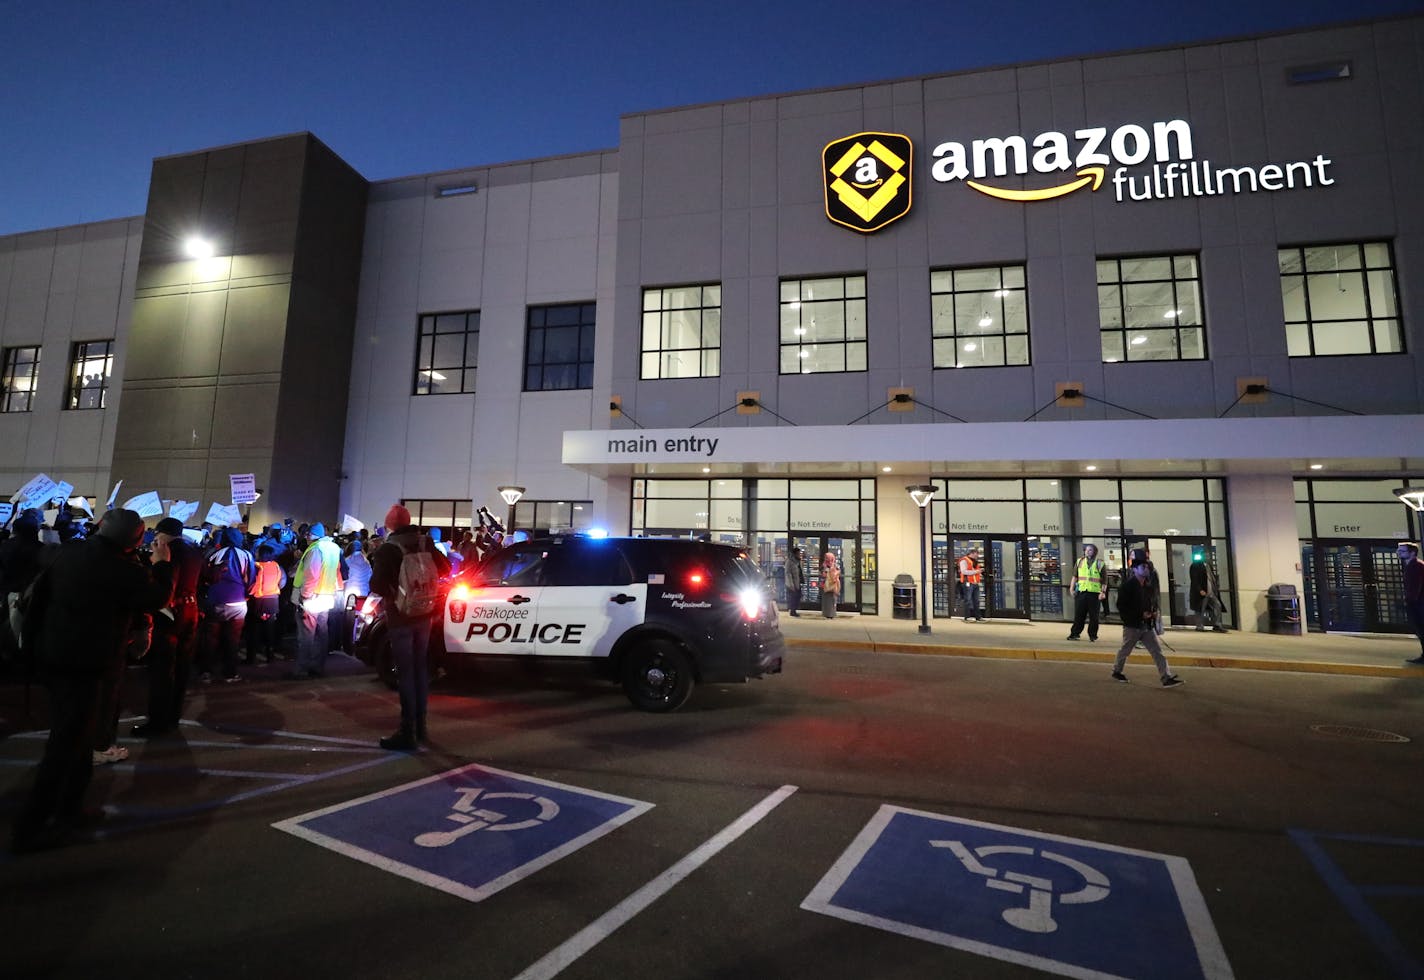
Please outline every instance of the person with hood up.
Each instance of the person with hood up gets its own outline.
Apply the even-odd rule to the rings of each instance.
[[[299,606],[299,629],[296,666],[288,679],[317,678],[324,676],[326,655],[329,651],[328,622],[330,613],[342,588],[341,552],[320,521],[308,528],[310,543],[299,562],[292,578],[293,597]]]
[[[145,533],[143,520],[132,510],[116,509],[105,514],[92,537],[61,550],[37,583],[25,619],[23,642],[35,653],[40,676],[49,692],[51,725],[33,787],[15,822],[11,849],[18,853],[61,845],[80,829],[102,817],[102,811],[85,810],[82,803],[92,775],[92,745],[100,718],[100,689],[105,677],[119,674],[123,670],[125,645],[134,616],[157,611],[172,593],[172,572],[165,543],[155,543],[152,568],[144,566],[135,553]]]
[[[371,592],[380,596],[387,623],[387,634],[398,681],[400,697],[400,725],[397,732],[379,741],[381,748],[410,752],[427,739],[427,708],[429,684],[428,650],[432,618],[440,609],[421,615],[405,615],[397,608],[401,568],[406,556],[419,552],[428,552],[440,577],[449,574],[450,564],[431,539],[412,524],[408,509],[397,503],[387,513],[384,523],[389,532],[385,541],[372,557]]]
[[[241,680],[237,667],[238,651],[247,613],[247,596],[256,574],[256,564],[251,553],[244,548],[244,535],[237,527],[227,527],[218,532],[219,547],[207,558],[202,577],[207,586],[203,625],[202,654],[205,664],[211,664],[215,653],[219,655],[224,683],[233,683]],[[249,652],[248,663],[255,662],[255,656]]]

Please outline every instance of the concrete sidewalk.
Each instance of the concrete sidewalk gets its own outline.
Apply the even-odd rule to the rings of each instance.
[[[959,619],[931,619],[931,634],[919,634],[919,622],[878,616],[839,615],[833,621],[804,610],[798,618],[780,613],[780,627],[790,645],[951,656],[1081,662],[1110,664],[1121,641],[1121,626],[1104,624],[1097,642],[1089,642],[1086,633],[1077,641],[1067,641],[1069,623],[1001,619],[967,623]],[[1405,659],[1420,655],[1420,645],[1412,634],[1375,634],[1307,633],[1298,637],[1236,631],[1214,633],[1179,627],[1165,631],[1163,649],[1171,667],[1214,667],[1394,677],[1424,677],[1424,668],[1405,664]],[[1147,660],[1146,652],[1138,649],[1131,660]]]

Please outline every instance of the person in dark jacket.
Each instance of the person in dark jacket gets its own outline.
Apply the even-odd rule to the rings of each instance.
[[[204,563],[202,551],[182,536],[183,523],[170,516],[160,521],[155,528],[155,552],[161,546],[170,557],[172,588],[153,620],[153,636],[148,656],[148,704],[146,720],[132,727],[132,734],[139,737],[161,736],[177,729],[193,664],[199,625],[197,592]]]
[[[7,643],[18,647],[20,618],[16,608],[20,596],[39,572],[40,566],[39,556],[43,547],[39,535],[42,518],[37,510],[27,510],[15,519],[11,536],[0,545],[0,600],[3,600],[9,625]]]
[[[1204,631],[1208,622],[1214,632],[1226,632],[1221,623],[1222,605],[1218,595],[1215,575],[1205,558],[1205,553],[1201,551],[1194,551],[1193,560],[1189,568],[1189,604],[1197,619],[1196,631]]]
[[[1149,584],[1150,564],[1145,551],[1135,549],[1131,554],[1129,575],[1125,578],[1118,595],[1118,611],[1123,627],[1123,642],[1116,656],[1111,677],[1117,682],[1128,682],[1123,670],[1127,659],[1134,646],[1141,641],[1154,661],[1164,687],[1172,687],[1183,683],[1178,677],[1171,673],[1157,638],[1155,596]]]
[[[1405,662],[1415,666],[1424,666],[1424,563],[1420,557],[1420,549],[1418,543],[1405,541],[1397,545],[1397,554],[1402,566],[1405,609],[1409,623],[1421,645],[1421,655]]]
[[[371,593],[380,596],[386,619],[388,639],[399,685],[401,715],[399,728],[393,735],[380,739],[380,747],[392,750],[411,751],[428,738],[426,722],[429,681],[428,649],[432,618],[440,610],[421,616],[405,616],[396,608],[401,566],[405,555],[420,551],[429,551],[441,578],[449,574],[450,563],[435,547],[430,538],[413,525],[407,507],[397,504],[390,508],[384,522],[389,531],[385,543],[371,556]]]
[[[11,844],[16,853],[60,845],[99,814],[83,809],[83,799],[92,774],[92,745],[99,720],[99,693],[103,676],[122,670],[124,645],[134,616],[159,609],[172,590],[171,571],[166,547],[157,544],[152,568],[143,565],[134,554],[144,535],[144,523],[137,513],[123,509],[106,512],[94,536],[61,550],[38,583],[25,620],[23,641],[34,651],[38,668],[51,699],[51,727],[31,793],[20,810]]]
[[[789,615],[793,617],[799,617],[799,609],[801,604],[804,581],[803,556],[802,550],[798,547],[791,547],[785,567],[785,585]]]

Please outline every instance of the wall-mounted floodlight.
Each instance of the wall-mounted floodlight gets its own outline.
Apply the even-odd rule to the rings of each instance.
[[[1416,487],[1406,486],[1392,490],[1393,494],[1403,503],[1415,512],[1424,512],[1424,487]]]
[[[195,259],[204,259],[213,257],[216,253],[215,247],[211,241],[199,236],[194,235],[186,238],[183,243],[183,251],[187,257]]]

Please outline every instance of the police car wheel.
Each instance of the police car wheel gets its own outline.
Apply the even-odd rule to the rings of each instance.
[[[674,643],[667,639],[653,638],[642,642],[627,653],[623,663],[623,687],[626,695],[635,707],[649,712],[671,712],[682,706],[690,696],[694,685],[692,665],[686,654]]]

